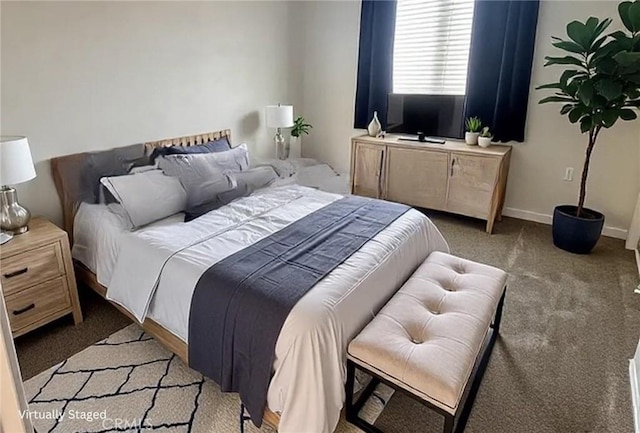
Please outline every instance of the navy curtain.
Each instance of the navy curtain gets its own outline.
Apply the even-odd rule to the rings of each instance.
[[[387,96],[392,90],[393,55],[396,9],[396,2],[387,0],[363,0],[361,9],[360,38],[354,124],[355,128],[366,128],[372,117],[374,111],[378,111],[378,117],[384,130],[386,128]]]
[[[467,86],[466,117],[477,116],[492,129],[496,140],[503,141],[515,140],[520,142],[524,141],[525,126],[539,4],[539,0],[476,0],[473,23]]]

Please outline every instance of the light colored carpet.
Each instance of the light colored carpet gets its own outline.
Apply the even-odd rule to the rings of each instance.
[[[189,368],[177,357],[163,348],[136,325],[130,325],[106,339],[97,343],[26,382],[25,389],[35,429],[40,433],[79,433],[117,431],[135,432],[141,431],[226,433],[239,431],[240,402],[237,394],[222,393],[217,385]],[[371,423],[376,419],[393,393],[392,389],[380,384],[375,392],[376,398],[370,398],[361,415]],[[355,433],[361,430],[341,420],[336,433]],[[259,431],[248,420],[245,424],[247,432]],[[274,432],[265,425],[260,432]],[[364,384],[368,379],[360,375],[360,382]]]

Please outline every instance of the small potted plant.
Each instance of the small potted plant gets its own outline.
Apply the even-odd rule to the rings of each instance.
[[[490,131],[488,126],[485,126],[482,130],[479,137],[478,138],[478,145],[481,147],[486,148],[490,146],[492,141],[493,137],[492,133]]]
[[[308,124],[303,116],[299,116],[294,120],[294,124],[291,130],[290,135],[291,135],[290,142],[290,152],[295,156],[299,157],[301,154],[302,135],[309,135],[309,129],[312,128],[312,125]]]
[[[465,141],[467,145],[478,145],[478,137],[480,136],[480,132],[482,127],[482,121],[477,117],[471,117],[466,120],[465,124],[466,130],[465,137]]]

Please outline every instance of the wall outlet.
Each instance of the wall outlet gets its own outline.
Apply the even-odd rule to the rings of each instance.
[[[574,169],[571,167],[567,167],[565,171],[565,174],[563,180],[569,182],[573,181],[573,175]]]

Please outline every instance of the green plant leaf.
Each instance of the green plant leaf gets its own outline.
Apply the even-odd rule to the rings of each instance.
[[[632,4],[633,3],[629,1],[624,1],[626,2],[621,2],[618,6],[619,15],[624,25],[629,31],[633,32],[634,28],[629,14],[629,10]]]
[[[595,87],[598,93],[603,96],[609,101],[616,99],[622,95],[622,85],[618,82],[608,78],[596,82]]]
[[[574,104],[566,104],[561,108],[560,113],[562,115],[564,115],[570,112],[575,106]]]
[[[586,52],[586,50],[584,49],[579,45],[574,42],[568,41],[563,41],[562,40],[552,43],[552,45],[556,47],[573,53],[577,53],[581,54]]]
[[[578,21],[571,21],[567,26],[567,33],[570,38],[582,48],[585,52],[589,50],[590,44],[590,35],[591,33],[586,25]]]
[[[570,123],[575,124],[585,113],[584,109],[579,105],[576,106],[576,107],[572,109],[568,116]]]
[[[627,80],[638,85],[640,85],[640,74],[630,74],[623,77]]]
[[[618,67],[618,63],[611,58],[603,58],[597,62],[596,67],[597,72],[608,75],[613,75]]]
[[[618,52],[613,58],[619,65],[627,67],[630,66],[637,66],[640,62],[640,52]]]
[[[608,28],[612,21],[612,19],[611,18],[607,18],[605,19],[599,23],[594,32],[594,40],[598,37]]]
[[[590,131],[593,122],[591,116],[585,116],[581,119],[580,124],[580,128],[582,133],[584,133]]]
[[[629,19],[633,28],[632,32],[640,32],[640,2],[636,1],[629,6],[628,13]]]
[[[572,80],[566,85],[565,89],[564,89],[566,93],[572,97],[577,99],[577,93],[580,86],[584,80],[580,77],[576,77],[576,78]]]
[[[580,86],[578,90],[577,95],[581,102],[586,106],[590,106],[592,99],[594,95],[594,89],[592,81],[586,79]]]
[[[629,83],[629,87],[625,88],[623,92],[627,97],[629,99],[636,99],[640,98],[640,87],[637,85]]]
[[[609,110],[604,110],[602,114],[602,123],[605,128],[609,128],[613,126],[616,122],[619,116],[619,111],[616,109],[607,109]]]
[[[628,39],[628,37],[626,33],[620,30],[619,30],[607,35],[617,40],[624,40]]]
[[[593,33],[599,23],[599,21],[597,18],[593,17],[589,17],[585,23],[585,26],[590,33]]]
[[[562,87],[560,83],[549,83],[547,84],[546,84],[536,87],[536,90],[549,89],[561,89],[562,91]]]
[[[557,65],[574,65],[582,67],[587,69],[585,62],[574,57],[570,56],[559,57],[555,57],[547,56],[545,58],[546,62],[544,66]]]
[[[634,107],[640,107],[640,100],[631,100],[626,102],[625,106]]]
[[[614,40],[605,44],[601,47],[596,50],[590,60],[590,62],[592,65],[606,58],[616,54],[624,49],[623,45],[620,41]]]
[[[608,38],[607,36],[603,36],[603,37],[595,41],[591,46],[589,53],[595,53],[603,44]]]
[[[634,120],[637,118],[637,114],[631,109],[622,109],[620,110],[619,111],[619,116],[622,120],[629,121]]]
[[[574,102],[574,100],[568,97],[556,96],[549,96],[539,101],[539,104],[542,104],[552,102]]]
[[[622,76],[632,75],[640,72],[640,63],[636,63],[638,64],[634,64],[627,66],[620,66],[620,70],[619,71]]]
[[[593,119],[594,125],[602,125],[602,113],[600,110],[593,115]]]
[[[570,79],[578,76],[585,77],[586,77],[586,73],[582,71],[574,70],[570,69],[564,71],[561,76],[559,82],[563,89],[567,89],[566,88]]]

